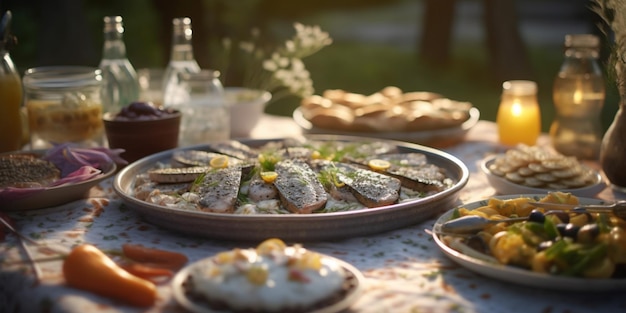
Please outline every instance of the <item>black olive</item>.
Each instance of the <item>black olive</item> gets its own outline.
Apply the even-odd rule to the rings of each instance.
[[[542,224],[544,223],[545,219],[545,215],[541,211],[534,209],[536,210],[531,211],[530,215],[528,217],[528,221],[535,222]]]
[[[560,223],[556,225],[557,229],[562,237],[569,237],[575,239],[580,228],[580,227],[570,223],[564,224],[566,223]]]
[[[599,228],[597,224],[593,223],[594,224],[587,224],[581,227],[578,233],[576,238],[577,242],[584,243],[592,243],[597,236],[600,232]]]

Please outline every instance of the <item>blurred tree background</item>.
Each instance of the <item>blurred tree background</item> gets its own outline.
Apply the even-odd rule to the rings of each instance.
[[[10,53],[20,73],[29,67],[51,65],[80,65],[97,66],[101,58],[103,16],[120,14],[124,19],[127,54],[135,68],[164,67],[169,59],[172,17],[188,16],[192,19],[194,34],[194,54],[202,68],[215,68],[222,38],[248,38],[253,27],[268,35],[268,41],[281,41],[293,34],[292,23],[297,21],[307,25],[318,25],[334,39],[333,45],[304,60],[318,94],[327,89],[342,89],[354,92],[369,94],[388,86],[396,86],[406,91],[433,91],[453,99],[471,102],[480,109],[482,119],[495,120],[504,75],[495,75],[490,67],[494,60],[488,45],[485,17],[490,16],[485,7],[489,3],[503,5],[503,0],[314,0],[287,1],[275,0],[195,0],[181,1],[159,0],[49,0],[1,0],[0,8],[3,12],[10,8],[14,16],[12,29],[18,40],[18,46]],[[528,77],[509,77],[535,80],[539,86],[539,100],[542,107],[543,130],[547,131],[554,115],[552,99],[552,82],[561,65],[563,36],[568,33],[596,32],[594,15],[588,7],[590,2],[586,0],[506,0],[507,6],[515,8],[519,24],[549,21],[548,27],[559,27],[562,32],[551,38],[549,44],[538,44],[528,36],[543,35],[541,30],[520,35],[524,50],[504,58],[504,62],[529,64],[522,70]],[[430,42],[441,38],[446,55],[443,62],[436,62],[426,57],[436,46],[424,46],[427,16],[436,21],[445,21],[446,15],[449,23],[429,28]],[[618,99],[613,83],[607,82],[608,95],[601,119],[605,128],[610,124],[617,108]],[[286,98],[266,108],[267,113],[289,116],[299,102],[298,98]],[[428,5],[436,1],[449,5],[452,11],[433,10],[426,16]],[[225,85],[237,85],[237,76],[229,74]],[[479,36],[468,36],[465,31],[474,30]],[[516,55],[525,55],[528,62],[523,62]],[[493,16],[503,11],[492,11]]]

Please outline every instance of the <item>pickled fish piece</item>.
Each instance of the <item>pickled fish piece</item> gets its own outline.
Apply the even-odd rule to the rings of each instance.
[[[400,195],[401,183],[399,179],[372,171],[345,164],[338,163],[336,167],[340,170],[336,173],[338,179],[345,184],[349,188],[360,203],[370,208],[390,205],[396,202]]]
[[[442,169],[435,165],[428,163],[426,155],[419,153],[402,153],[400,154],[387,154],[377,155],[362,159],[352,159],[350,161],[364,167],[368,167],[368,162],[373,159],[387,160],[391,165],[389,168],[379,172],[394,177],[400,180],[403,187],[422,192],[426,192],[441,191],[445,189],[448,184],[446,176]]]
[[[230,167],[218,169],[211,169],[207,171],[198,183],[194,184],[191,191],[197,193],[200,197],[198,205],[199,209],[205,211],[219,213],[231,213],[234,211],[241,181],[242,168],[236,167]]]
[[[442,171],[442,169],[435,165],[431,164],[427,164],[417,167],[403,167],[393,166],[384,172],[386,174],[399,179],[404,187],[421,192],[438,192],[446,189],[447,184],[445,175]]]
[[[322,185],[317,178],[316,173],[312,170],[310,166],[303,161],[295,160],[285,160],[278,162],[275,166],[275,170],[278,175],[274,183],[278,191],[281,202],[284,207],[291,212],[296,213],[310,213],[324,206],[327,200],[327,195]]]
[[[274,199],[278,198],[278,191],[273,183],[268,183],[263,180],[259,174],[257,174],[252,177],[249,183],[248,190],[248,197],[251,201],[255,202],[259,202],[265,200]]]
[[[362,168],[358,166],[345,163],[334,162],[322,160],[315,160],[311,162],[313,167],[319,171],[327,189],[333,198],[340,200],[347,200],[344,194],[346,190],[350,193],[355,200],[369,208],[393,204],[397,201],[400,195],[401,183],[399,179]]]
[[[148,171],[149,179],[154,182],[167,184],[168,183],[177,183],[192,182],[207,171],[210,167],[202,166],[193,166],[195,167],[173,168],[164,168],[156,169]]]
[[[249,146],[237,141],[231,140],[229,141],[225,141],[213,143],[209,143],[208,146],[211,151],[230,156],[241,160],[252,159],[256,159],[259,152]]]
[[[182,166],[204,166],[208,167],[211,160],[217,157],[222,157],[225,155],[217,153],[198,150],[184,150],[182,151],[175,151],[171,159]],[[232,165],[243,163],[240,159],[229,157],[228,163]]]

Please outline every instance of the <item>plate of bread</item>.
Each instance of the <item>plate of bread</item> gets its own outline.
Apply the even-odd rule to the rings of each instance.
[[[314,95],[303,99],[299,107],[294,110],[293,117],[295,121],[306,133],[346,135],[397,140],[437,147],[444,147],[453,145],[463,140],[466,134],[478,121],[480,117],[480,111],[469,102],[453,100],[435,92],[422,91],[404,92],[399,87],[388,86],[375,93],[367,95],[336,89],[325,90],[321,95]]]

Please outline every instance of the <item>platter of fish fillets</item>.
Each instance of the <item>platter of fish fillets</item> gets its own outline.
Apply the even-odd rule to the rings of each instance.
[[[221,142],[180,148],[161,152],[141,159],[127,166],[119,172],[114,181],[113,188],[125,204],[139,212],[147,222],[176,231],[208,238],[259,241],[273,236],[288,241],[316,241],[346,238],[382,232],[405,227],[421,222],[455,205],[458,195],[469,179],[468,169],[458,158],[439,150],[415,144],[358,137],[313,135],[305,138],[288,138]]]

